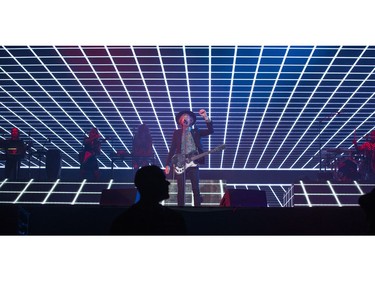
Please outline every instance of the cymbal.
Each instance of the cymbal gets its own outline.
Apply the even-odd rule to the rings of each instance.
[[[350,149],[334,148],[326,148],[328,149],[324,149],[328,152],[339,154],[344,153],[351,153],[356,151],[354,149]]]

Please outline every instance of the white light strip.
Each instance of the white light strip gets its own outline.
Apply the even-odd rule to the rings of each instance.
[[[0,186],[0,190],[1,188],[8,180],[8,178],[5,178],[2,182]]]
[[[323,109],[327,106],[329,102],[342,84],[344,83],[347,76],[350,75],[350,71],[355,67],[355,65],[363,54],[367,48],[368,47],[366,47],[356,61],[351,67],[339,84],[326,102],[322,108],[316,116],[309,127],[308,127],[306,131],[310,128],[310,127],[316,120]],[[294,165],[306,152],[315,142],[319,137],[319,133],[315,138],[307,147],[304,152],[300,154],[300,156],[291,167],[295,166]],[[352,117],[348,120],[341,126],[339,130],[336,130],[335,134],[323,145],[322,144],[322,148],[335,136],[336,136],[339,131],[348,123],[353,116],[352,114]],[[359,88],[361,86],[359,86],[341,107],[338,111],[339,112],[342,110],[349,101],[355,94]],[[321,130],[321,134],[333,120],[336,116],[334,116],[334,117],[330,119],[328,123]],[[313,158],[312,156],[309,161],[301,168],[304,168]],[[319,148],[318,151],[313,155],[316,156],[319,152]],[[361,85],[365,83],[366,80],[361,83]],[[319,162],[316,166],[320,166]],[[370,77],[370,73],[369,75],[366,77]]]
[[[285,187],[284,189],[283,185],[280,185],[281,189],[285,192],[286,192]]]
[[[64,63],[64,65],[68,68],[70,72],[74,77],[79,84],[82,89],[86,94],[87,96],[91,101],[93,105],[101,115],[111,129],[117,134],[116,132],[108,120],[103,113],[99,108],[91,96],[87,91],[85,87],[81,82],[79,78],[76,76],[75,72],[71,69],[70,65],[66,62],[65,58],[64,58],[56,47],[54,47],[55,50],[58,54],[60,58]],[[130,153],[130,152],[124,144],[123,144],[126,150]],[[125,163],[128,169],[130,166],[126,163]],[[116,163],[114,163],[114,166],[117,167]],[[121,138],[119,138],[120,142],[122,142]],[[104,166],[103,163],[99,162]],[[107,158],[109,157],[106,154]],[[93,126],[96,127],[98,126]]]
[[[26,190],[30,185],[33,181],[35,179],[31,179],[27,184],[20,194],[18,196],[13,203],[14,204],[18,203],[18,201],[25,192]]]
[[[364,193],[360,186],[359,185],[357,181],[354,181],[355,186],[357,187],[361,195],[365,194]]]
[[[308,67],[310,62],[312,58],[312,56],[316,48],[316,46],[314,46],[310,53],[310,54],[305,64],[303,69],[300,74],[298,78],[291,94],[288,99],[287,103],[286,103],[280,116],[275,127],[275,130],[273,130],[272,134],[268,141],[267,145],[268,145],[272,138],[275,131],[282,119],[286,110],[290,103],[294,95],[296,90],[298,87],[305,72],[307,67]],[[291,130],[289,130],[287,134],[283,139],[283,140],[279,146],[278,146],[277,150],[274,154],[267,167],[268,168],[271,166],[274,160],[279,153],[280,149],[281,149],[288,138],[291,132]]]
[[[278,197],[274,191],[271,185],[267,186],[270,188],[273,194],[277,200],[281,208],[283,206],[281,201],[280,201]]]
[[[355,117],[355,114],[351,114],[353,115],[336,131],[332,137],[330,137],[329,141],[333,139],[338,133],[351,119]],[[355,129],[353,129],[348,136],[343,139],[336,147],[340,147],[340,145],[344,143],[349,137],[352,137],[352,133],[354,133]],[[365,123],[375,115],[375,111],[363,121],[358,128]],[[375,94],[375,93],[364,103],[366,104],[374,98]],[[306,164],[310,162],[313,158],[313,157],[319,153],[319,151],[314,154],[314,155]],[[329,142],[327,140],[322,147],[326,146]],[[368,133],[374,129],[375,129],[375,125],[372,129],[370,129]],[[313,167],[315,168],[319,166],[319,162],[318,164]],[[358,139],[359,141],[364,137],[362,137]],[[354,146],[353,144],[349,147],[351,148]],[[303,169],[306,165],[302,167]]]
[[[186,76],[186,84],[188,91],[188,96],[190,111],[193,111],[191,98],[190,85],[189,72],[187,64],[186,50],[186,46],[183,47],[184,64]]]
[[[2,105],[5,109],[9,111],[20,119],[30,127],[34,129],[36,129],[26,122],[21,118],[13,111],[8,107],[6,106],[1,102],[0,101],[0,105]],[[12,127],[18,127],[13,123],[8,120],[4,116],[0,115],[0,116],[4,121],[9,123]],[[28,156],[26,160],[30,162],[29,163],[35,166],[38,166],[32,160],[31,162],[31,157]],[[30,139],[35,142],[41,146],[42,146],[39,142],[34,139],[33,137],[29,136]],[[20,132],[25,134],[26,135],[28,134],[21,129],[19,129]],[[39,159],[33,155],[33,156],[39,163]],[[32,147],[33,150],[36,151],[36,149]],[[44,164],[43,160],[42,162],[41,160],[40,162]],[[4,89],[1,87],[0,85],[0,89]],[[5,90],[4,92],[6,92]]]
[[[307,128],[306,132],[313,125],[322,111],[329,103],[329,102],[333,97],[344,82],[346,82],[346,78],[350,75],[352,70],[356,65],[367,49],[367,46],[362,52],[350,69],[338,85],[324,105],[321,109],[316,115],[316,116],[311,123],[311,125]],[[343,104],[337,111],[337,112],[341,112],[346,105],[349,101],[357,92],[360,87],[365,83],[367,79],[365,79],[361,84]],[[354,115],[353,113],[352,117],[347,120],[331,137],[323,146],[322,144],[322,148],[332,139],[336,136],[341,129],[349,122]],[[300,159],[315,142],[319,137],[319,133],[314,139],[307,147],[305,150],[295,162],[291,167],[293,167],[296,162]],[[321,129],[321,133],[325,130],[334,119],[337,115],[336,115],[328,121],[326,125]],[[312,158],[302,167],[303,169],[312,159]],[[374,68],[373,70],[367,77],[367,78],[371,76],[374,71]],[[316,153],[313,155],[315,156],[319,154],[319,148]],[[319,167],[320,163],[318,163]]]
[[[141,124],[142,123],[143,123],[141,118],[130,95],[125,84],[119,71],[118,70],[117,64],[114,62],[113,57],[108,49],[107,45],[106,47],[105,45],[105,49],[108,54],[108,56],[111,61],[112,65],[114,68],[119,79],[119,80],[124,88],[126,94],[129,99],[136,114]],[[114,103],[112,99],[111,100],[111,101],[116,109],[117,112],[123,122],[131,135],[133,136],[133,134],[127,123],[122,116],[117,107]],[[97,76],[99,80],[106,80],[104,79],[99,79],[99,77]],[[105,88],[104,86],[103,84],[103,88]],[[96,70],[95,73],[97,74]],[[107,95],[109,95],[108,92]]]
[[[64,86],[60,83],[60,80],[66,80],[64,79],[57,79],[56,77],[42,61],[38,55],[36,54],[35,53],[33,49],[29,47],[30,50],[44,67],[47,72],[54,78],[52,79],[42,79],[45,80],[50,80],[56,82],[61,88],[64,92],[69,98],[70,100],[83,115],[84,116],[85,116],[88,122],[91,123],[92,126],[95,127],[94,123],[91,120],[76,102],[73,98],[67,91]],[[75,121],[70,118],[70,116],[51,96],[47,93],[51,98],[57,105],[72,121],[84,134],[86,133]]]
[[[241,140],[242,140],[243,131],[245,126],[248,113],[252,97],[254,90],[254,85],[256,82],[261,60],[263,53],[264,48],[262,45],[261,49],[260,54],[258,58],[255,74],[254,72],[254,78],[252,79],[252,83],[250,93],[249,95],[247,104],[243,120],[240,134],[238,139],[237,146],[234,158],[232,165],[232,167],[233,169],[237,158],[239,148]],[[247,163],[250,156],[250,152],[249,152],[243,168],[246,168]],[[253,142],[255,141],[254,139]]]
[[[209,46],[209,50],[208,48],[209,54],[209,58],[208,73],[209,77],[208,82],[208,115],[210,119],[212,116],[212,88],[211,90],[212,84],[211,85],[212,75],[212,70],[211,72],[212,66],[212,46]],[[210,152],[211,148],[211,135],[209,135],[208,138],[208,149]],[[209,154],[208,157],[208,168],[211,168],[211,154]]]
[[[299,114],[289,131],[288,134],[292,131],[298,122],[305,110],[309,104],[310,101],[313,97],[315,93],[318,89],[320,85],[324,80],[324,78],[327,74],[328,73],[330,68],[341,50],[341,45],[340,47],[336,52],[330,63],[323,74],[314,90],[309,97]],[[301,136],[300,136],[299,140],[295,142],[294,146],[290,149],[288,154],[285,156],[283,161],[280,165],[279,167],[282,167],[285,162],[289,157],[294,150],[301,141],[304,136],[308,130],[307,128]],[[294,164],[298,161],[295,161],[293,165],[291,165],[291,168],[293,168]],[[312,121],[309,126],[309,128],[313,125]],[[322,110],[321,108],[320,113]]]
[[[45,203],[49,200],[48,199],[51,195],[58,184],[60,180],[61,179],[57,179],[56,181],[49,192],[48,193],[44,200],[43,200],[42,204],[47,204]]]
[[[343,129],[347,123],[349,123],[352,119],[356,117],[359,111],[366,105],[370,102],[372,102],[375,96],[375,92],[363,103],[362,103],[360,107],[352,114],[351,115],[348,120],[346,120],[334,134],[323,144],[322,143],[322,148],[325,146]],[[363,84],[369,81],[368,78],[372,75],[373,75],[375,71],[375,67],[368,76],[367,76],[353,93],[349,99],[348,98],[342,107],[341,107],[339,111],[343,110],[344,107],[355,94],[356,94]],[[366,118],[358,127],[359,127],[366,123],[370,118],[374,116],[375,112],[374,110],[371,115]],[[337,147],[339,146],[347,140],[351,135],[354,130],[352,132],[337,145]],[[315,156],[320,152],[318,151],[313,155]],[[331,121],[324,127],[325,129]],[[305,165],[311,161],[311,158]],[[319,164],[319,163],[315,166],[316,168]],[[316,139],[315,137],[314,142]],[[353,147],[353,145],[350,146]]]
[[[327,181],[327,183],[331,190],[332,194],[337,202],[339,207],[342,207],[342,205],[337,196],[337,194],[336,194],[330,181]]]
[[[32,99],[37,105],[53,119],[56,123],[60,125],[60,127],[66,131],[72,138],[76,140],[80,143],[73,134],[72,135],[68,129],[67,131],[66,126],[65,126],[58,121],[50,112],[31,95],[30,96],[29,92],[24,89],[24,87],[19,84],[14,78],[10,76],[6,73],[6,75]],[[40,83],[32,76],[18,60],[16,57],[15,57],[3,46],[5,50],[17,63],[27,74],[43,91],[46,94],[59,106],[57,102],[53,99]],[[79,152],[75,149],[63,139],[60,135],[55,133],[51,130],[49,131],[51,131],[61,140],[75,152],[77,153]],[[69,155],[64,151],[65,154],[78,164],[78,161]],[[69,116],[65,111],[64,109],[63,111],[64,113]],[[27,109],[27,111],[31,113],[32,112]],[[25,109],[27,108],[22,105]],[[4,70],[0,67],[2,71]],[[16,101],[20,104],[18,100]],[[45,126],[47,126],[46,125],[42,122]],[[33,116],[35,116],[34,113]]]
[[[111,189],[113,183],[113,179],[111,179],[108,185],[107,189]]]
[[[34,76],[27,72],[28,74],[32,79],[43,91],[55,104],[70,120],[70,121],[74,123],[81,132],[85,133],[85,132],[77,122],[71,117],[69,113],[67,113],[64,109],[45,89],[34,77]],[[38,56],[30,46],[28,46],[29,49],[33,54],[39,62],[50,75],[54,78],[54,82],[56,82],[64,91],[66,93],[65,89],[61,84],[49,70],[48,68]],[[81,143],[81,142],[72,135],[75,140],[79,143]],[[88,118],[82,110],[78,107],[87,119]],[[74,101],[69,94],[68,95],[73,102],[75,102]],[[15,60],[19,63],[17,59],[16,59],[12,56]],[[62,127],[65,128],[65,126]]]
[[[77,200],[79,195],[80,195],[80,193],[84,186],[87,180],[85,179],[84,179],[81,184],[80,188],[79,189],[76,193],[76,195],[72,202],[71,201],[71,205],[74,205],[75,204]]]
[[[223,197],[225,193],[223,181],[221,179],[219,180],[220,190],[220,198],[224,198]]]
[[[91,63],[90,59],[87,56],[85,52],[82,48],[81,45],[79,48],[84,55],[84,57],[86,61],[92,70],[92,71],[96,77],[103,89],[111,103],[112,107],[114,108],[118,115],[125,125],[129,132],[130,130],[125,120],[123,119],[122,115],[119,111],[112,98],[108,92],[106,87],[96,72],[95,69]],[[122,140],[122,138],[118,135],[117,130],[114,129],[110,122],[106,121],[118,139],[121,143],[126,149],[129,152],[128,148]],[[98,109],[103,117],[105,116],[101,111],[101,110],[98,106]],[[103,153],[109,160],[111,160],[109,156],[107,154]]]
[[[309,197],[304,185],[303,181],[300,181],[301,187],[303,191],[303,193],[307,201],[308,206],[311,207],[312,207],[312,205],[310,201]]]
[[[146,82],[144,78],[144,76],[139,63],[138,58],[137,58],[133,47],[131,45],[131,49],[138,68],[139,72],[140,75],[148,97],[156,120],[158,124],[162,137],[164,141],[165,146],[168,147],[168,143],[167,142],[162,128],[155,108]],[[155,151],[156,155],[159,160],[160,164],[163,165],[163,164],[160,159],[156,150]]]
[[[37,120],[42,124],[53,134],[59,138],[70,147],[75,151],[78,153],[75,149],[68,144],[68,143],[55,132],[46,124],[33,113],[26,107],[9,93],[6,91],[0,86],[1,89],[6,93],[17,103],[23,108]],[[78,164],[78,161],[62,150],[62,152]],[[17,117],[21,119],[24,123],[28,124],[26,121],[19,116],[17,114]],[[22,87],[23,86],[18,86],[20,87],[26,92]],[[71,166],[70,164],[64,161],[66,163],[70,166]],[[1,70],[2,70],[1,66],[0,69]],[[29,126],[31,127],[30,124]],[[17,83],[16,81],[15,83]]]
[[[168,81],[166,75],[164,66],[160,50],[160,48],[158,45],[157,50],[158,54],[158,58],[160,62],[160,65],[162,70],[163,78],[165,85],[169,102],[170,106],[171,120],[173,120],[175,125],[175,129],[178,129],[178,127],[177,123],[175,119],[175,115],[173,110],[174,108],[171,95],[170,93]],[[166,146],[167,149],[170,149],[168,148],[170,147]]]
[[[231,75],[230,87],[228,101],[227,111],[225,124],[223,141],[224,145],[227,141],[227,132],[229,119],[229,115],[231,107],[231,103],[233,88],[234,79],[236,64],[236,60],[238,47],[236,45],[233,58],[232,70]],[[223,150],[221,154],[221,159],[220,168],[224,167],[223,166],[224,156],[225,150]]]
[[[271,100],[273,97],[275,89],[278,83],[279,78],[281,74],[287,58],[287,56],[289,52],[290,46],[288,46],[287,49],[284,54],[282,63],[279,67],[279,72],[278,70],[277,76],[274,81],[274,83],[265,108],[264,109],[263,114],[261,118],[261,121],[259,122],[257,131],[253,142],[252,143],[252,147],[253,147],[255,143],[264,120],[271,102]],[[261,154],[256,165],[255,164],[255,168],[258,168],[259,164],[262,159],[264,155],[264,154],[266,150],[267,152],[269,143],[277,128],[277,126],[275,126],[272,131],[271,136],[268,140],[267,144],[266,145],[263,149]],[[252,148],[251,147],[250,154],[252,150]]]

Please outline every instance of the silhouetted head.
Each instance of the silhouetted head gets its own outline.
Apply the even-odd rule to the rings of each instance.
[[[164,173],[158,166],[153,165],[149,166],[145,166],[136,171],[134,182],[141,196],[141,200],[146,200],[150,202],[159,202],[169,198],[169,188],[170,182],[166,180]]]
[[[375,130],[374,130],[370,132],[369,137],[370,141],[375,142]]]
[[[148,135],[150,132],[148,126],[145,124],[141,124],[140,126],[139,124],[138,130],[138,134],[143,135]]]
[[[89,137],[92,138],[99,138],[100,136],[97,128],[93,127],[90,131],[89,133]]]
[[[18,128],[15,128],[15,127],[11,129],[11,139],[14,140],[18,140],[19,138],[19,132]]]

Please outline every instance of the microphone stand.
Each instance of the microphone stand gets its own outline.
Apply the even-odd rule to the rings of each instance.
[[[318,122],[319,124],[319,133],[318,137],[319,147],[319,171],[321,174],[322,166],[322,151],[321,134],[322,133],[321,130],[322,130],[321,127],[322,122],[326,120],[327,119],[332,118],[337,115],[341,113],[340,111],[339,111],[332,114],[328,115],[324,117]],[[326,168],[325,166],[325,170],[326,172]]]
[[[318,126],[319,130],[318,138],[319,148],[319,171],[321,174],[322,166],[322,152],[321,135],[321,124],[324,119],[323,119],[319,121],[319,128]]]
[[[50,142],[50,140],[48,137],[42,145],[42,149],[39,151],[38,156],[38,161],[39,165],[38,170],[38,180],[41,180],[41,162],[42,156],[46,154],[46,150],[45,148],[46,144]]]
[[[28,135],[27,143],[28,159],[28,178],[30,181],[31,177],[31,142],[30,138],[31,134],[29,130]]]

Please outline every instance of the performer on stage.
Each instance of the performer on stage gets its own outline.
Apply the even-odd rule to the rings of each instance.
[[[11,128],[11,137],[5,141],[5,151],[6,155],[5,172],[5,178],[7,178],[11,181],[18,180],[20,164],[26,153],[26,146],[24,142],[20,137],[18,128]]]
[[[97,128],[93,127],[89,132],[89,136],[84,138],[83,144],[84,146],[83,150],[80,154],[80,159],[81,167],[80,165],[81,174],[81,178],[87,178],[95,180],[93,181],[98,181],[100,176],[99,168],[98,164],[97,155],[100,155],[101,151],[101,143],[99,139],[100,137]]]
[[[172,160],[176,156],[182,156],[183,160],[188,155],[204,153],[201,140],[202,137],[210,135],[214,132],[212,122],[207,115],[206,110],[202,109],[199,112],[206,122],[207,129],[200,130],[194,125],[196,121],[196,115],[190,111],[182,111],[177,114],[176,119],[177,123],[182,127],[179,129],[174,131],[173,137],[170,149],[166,160],[165,173],[169,174],[170,172]],[[199,165],[194,165],[189,167],[180,174],[176,174],[178,189],[177,202],[178,200],[178,206],[185,206],[185,180],[190,179],[194,196],[194,206],[200,206],[202,200],[201,199],[199,188]],[[204,157],[195,160],[197,164],[204,164]]]
[[[369,139],[361,145],[359,147],[356,140],[354,137],[353,143],[357,151],[363,152],[364,160],[363,166],[364,170],[365,181],[375,181],[375,130],[373,130],[368,136]]]
[[[152,145],[153,141],[148,126],[145,124],[141,124],[138,128],[138,132],[134,135],[133,142],[132,154],[133,160],[133,168],[136,170],[144,166],[153,164],[153,150]]]

